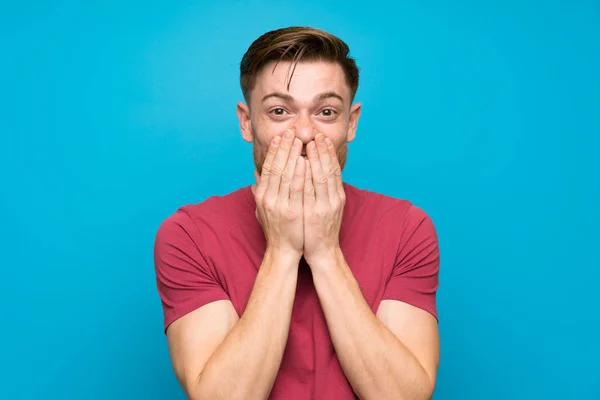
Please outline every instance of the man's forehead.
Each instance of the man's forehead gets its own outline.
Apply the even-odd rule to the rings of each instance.
[[[273,92],[284,92],[292,95],[296,94],[305,97],[308,95],[314,96],[325,92],[336,92],[345,97],[349,95],[349,88],[346,81],[344,72],[339,64],[320,61],[308,62],[299,62],[295,65],[289,61],[282,61],[278,63],[272,62],[266,65],[261,71],[257,77],[255,89],[263,95]]]

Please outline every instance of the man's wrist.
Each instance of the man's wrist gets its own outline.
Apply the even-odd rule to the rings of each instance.
[[[327,251],[313,257],[307,258],[307,262],[313,271],[316,270],[328,270],[338,268],[340,264],[344,262],[344,257],[340,247],[336,246],[331,248]]]
[[[272,267],[283,268],[291,268],[298,267],[302,254],[298,252],[288,249],[272,248],[268,247],[265,253],[264,260],[269,263]]]

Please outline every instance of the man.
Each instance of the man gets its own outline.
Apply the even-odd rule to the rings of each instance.
[[[243,139],[253,144],[256,184],[179,209],[162,223],[156,237],[155,256],[157,283],[164,310],[164,323],[175,374],[190,399],[427,399],[433,395],[439,359],[439,345],[435,296],[438,285],[439,255],[435,228],[427,215],[411,203],[354,187],[342,181],[341,172],[346,164],[347,144],[354,139],[362,105],[353,103],[360,75],[345,43],[329,33],[310,28],[294,27],[268,32],[252,44],[241,61],[241,85],[246,103],[239,102],[237,109]]]

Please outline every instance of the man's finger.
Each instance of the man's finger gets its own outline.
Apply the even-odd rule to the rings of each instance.
[[[312,179],[312,175],[311,164],[309,160],[305,160],[305,174],[304,185],[303,206],[305,211],[314,209],[316,200],[315,195],[315,191]]]
[[[296,138],[292,141],[292,145],[286,165],[284,170],[281,176],[281,181],[279,191],[279,198],[284,199],[288,199],[290,196],[290,187],[292,180],[293,180],[298,159],[301,158],[302,147],[302,143],[300,139]]]
[[[337,178],[338,172],[336,168],[336,164],[334,160],[336,159],[335,150],[332,140],[319,133],[317,143],[318,151],[323,171],[327,178],[327,186],[329,198],[333,203],[338,196],[338,192],[336,180]]]
[[[294,135],[291,130],[286,130],[282,138],[278,149],[270,166],[269,177],[269,181],[266,194],[270,198],[277,198],[278,196],[281,180],[281,176],[284,171],[286,165],[289,157],[289,153],[291,148]]]
[[[256,184],[259,185],[260,183],[260,176],[257,170],[255,168],[254,172],[255,180],[256,180]]]
[[[324,202],[329,203],[329,198],[327,182],[327,177],[322,167],[318,152],[316,143],[312,140],[307,146],[307,155],[312,173],[312,182],[316,199],[319,202]]]
[[[306,180],[305,178],[306,174],[306,166],[307,164],[304,158],[298,156],[296,162],[293,179],[292,179],[289,190],[290,208],[295,209],[301,208],[303,204],[303,196]]]
[[[256,195],[256,190],[260,184],[260,175],[259,175],[257,170],[256,169],[254,170],[255,184],[251,186],[251,188],[253,195]]]
[[[268,150],[267,155],[263,163],[262,170],[258,173],[260,173],[260,178],[257,184],[256,194],[259,196],[263,196],[268,186],[269,179],[271,172],[271,167],[274,159],[279,147],[281,140],[281,136],[275,136],[270,142]]]
[[[326,139],[329,141],[328,145],[330,157],[332,164],[335,190],[337,191],[337,195],[343,198],[345,197],[345,192],[343,186],[342,172],[338,157],[335,148],[331,139]]]

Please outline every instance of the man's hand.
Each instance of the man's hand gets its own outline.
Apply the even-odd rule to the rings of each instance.
[[[334,258],[339,248],[339,235],[346,198],[342,183],[341,170],[334,145],[330,139],[319,133],[312,142],[307,145],[307,152],[306,175],[304,189],[304,257],[309,265],[313,267],[321,260]]]
[[[291,130],[286,130],[283,137],[279,136],[274,137],[270,145],[260,176],[255,172],[257,184],[253,191],[257,207],[256,214],[264,232],[267,244],[267,251],[279,255],[291,256],[300,260],[303,252],[303,196],[306,168],[304,159],[300,156],[302,149],[302,142],[296,138]]]

